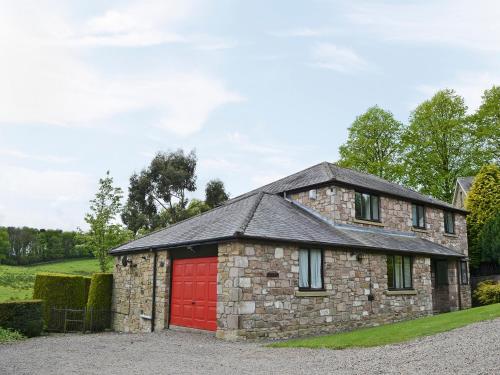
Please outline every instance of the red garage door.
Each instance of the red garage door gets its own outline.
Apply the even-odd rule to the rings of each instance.
[[[171,309],[171,319],[170,323],[174,325],[214,331],[217,329],[216,316],[217,292],[217,257],[206,257],[204,258],[179,259],[173,260],[172,288]]]

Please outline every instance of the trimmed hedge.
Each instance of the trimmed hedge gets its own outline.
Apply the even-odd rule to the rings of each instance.
[[[21,333],[26,336],[31,337],[38,336],[42,333],[43,325],[42,313],[43,307],[43,300],[23,300],[19,301],[0,302],[0,327],[10,329]]]
[[[500,303],[500,283],[489,280],[479,283],[474,293],[474,297],[478,300],[481,305],[485,305],[497,303]]]
[[[87,305],[87,320],[92,330],[103,330],[110,327],[110,316],[113,280],[113,273],[94,273],[91,278],[91,282],[90,287]]]
[[[54,307],[59,308],[67,308],[82,309],[86,307],[91,278],[82,276],[52,273],[38,273],[35,279],[33,299],[41,299],[45,302],[43,312],[43,317],[46,323],[49,324],[50,314],[50,309]]]

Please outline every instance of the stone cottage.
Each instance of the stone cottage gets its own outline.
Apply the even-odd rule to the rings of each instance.
[[[115,259],[113,299],[114,327],[116,331],[145,332],[177,326],[213,331],[218,338],[231,339],[279,338],[340,331],[414,318],[440,312],[468,308],[471,304],[467,258],[466,212],[449,204],[371,175],[357,172],[324,162],[235,198],[212,210],[125,244],[111,251]]]

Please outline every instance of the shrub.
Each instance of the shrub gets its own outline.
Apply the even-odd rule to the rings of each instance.
[[[51,273],[38,273],[35,279],[33,298],[45,300],[43,314],[44,320],[48,325],[50,317],[50,311],[52,307],[61,308],[67,308],[82,309],[86,306],[91,278],[82,276]]]
[[[92,275],[88,299],[87,306],[87,321],[92,331],[93,330],[103,330],[110,327],[110,316],[113,279],[113,273],[96,273]]]
[[[474,293],[474,297],[483,305],[493,304],[496,303],[500,303],[500,284],[490,280],[479,283]]]
[[[13,330],[18,331],[24,335],[30,337],[38,336],[42,333],[43,325],[42,312],[43,300],[24,300],[20,301],[0,302],[0,327]]]
[[[0,327],[0,343],[10,342],[15,341],[21,340],[25,338],[22,334],[16,331],[11,330]]]

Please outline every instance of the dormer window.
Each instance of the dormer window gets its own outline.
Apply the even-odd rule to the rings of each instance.
[[[355,213],[356,219],[372,221],[380,221],[380,217],[379,210],[380,210],[379,203],[379,197],[375,195],[366,193],[356,192],[355,195]]]
[[[316,200],[317,198],[317,191],[316,189],[313,189],[309,190],[309,199],[312,200]]]
[[[425,209],[424,205],[412,204],[412,224],[414,228],[425,229]]]

